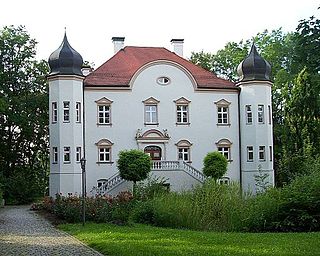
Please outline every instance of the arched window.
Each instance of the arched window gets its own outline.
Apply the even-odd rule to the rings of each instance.
[[[176,143],[178,154],[178,160],[181,160],[186,162],[191,163],[191,151],[190,149],[192,145],[188,140],[181,140],[177,143]]]
[[[217,142],[216,143],[217,149],[221,154],[225,156],[228,161],[232,161],[231,154],[231,147],[232,143],[227,139],[222,139]]]

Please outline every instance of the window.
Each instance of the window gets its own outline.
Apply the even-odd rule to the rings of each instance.
[[[219,152],[223,155],[225,156],[228,161],[231,161],[231,148],[232,142],[231,142],[227,139],[222,139],[217,142],[216,143],[217,148],[218,152]]]
[[[159,101],[152,97],[149,98],[143,101],[144,105],[144,124],[147,125],[153,124],[156,125],[158,124],[158,105]]]
[[[181,140],[176,144],[178,151],[178,160],[181,160],[187,162],[191,162],[190,146],[191,148],[192,144],[187,140]]]
[[[259,146],[259,160],[261,161],[265,161],[265,146]]]
[[[63,104],[63,121],[65,122],[69,122],[70,120],[70,102],[68,101],[64,101]]]
[[[98,148],[98,163],[112,163],[112,157],[111,152],[112,152],[111,148],[113,144],[113,143],[106,139],[102,139],[97,143],[96,144]]]
[[[161,77],[157,78],[157,83],[161,85],[168,85],[170,83],[170,79],[167,77]]]
[[[273,157],[272,146],[269,146],[269,158],[271,162],[273,159]]]
[[[113,101],[110,100],[104,97],[94,102],[98,103],[97,104],[97,124],[100,125],[111,125],[111,105]]]
[[[230,178],[228,177],[223,177],[218,180],[218,181],[220,185],[229,185],[230,183]]]
[[[54,164],[58,163],[58,148],[57,147],[53,147],[52,150],[52,163]]]
[[[81,156],[81,147],[76,147],[76,162],[80,162]]]
[[[157,116],[157,105],[146,105],[145,108],[145,124],[156,124],[158,123]]]
[[[246,110],[246,124],[252,124],[253,120],[252,107],[251,105],[247,105],[245,106]]]
[[[76,122],[79,122],[80,124],[81,120],[81,103],[80,102],[76,102]]]
[[[63,160],[64,158],[64,163],[70,163],[70,147],[64,147],[64,157]]]
[[[177,103],[176,104],[176,124],[179,125],[188,125],[189,123],[189,105],[190,101],[182,97],[182,98],[179,99],[173,102]]]
[[[111,151],[110,148],[102,147],[100,148],[99,149],[99,162],[110,162],[110,158],[111,160],[110,155]]]
[[[254,156],[253,146],[247,146],[247,161],[249,162],[253,162]]]
[[[218,151],[223,155],[225,156],[228,161],[229,159],[229,154],[230,156],[229,152],[230,148],[228,147],[218,147]]]
[[[107,183],[107,179],[99,179],[97,182],[97,187],[99,188],[103,186]]]
[[[52,123],[56,123],[58,118],[58,115],[57,102],[52,102]]]
[[[110,106],[105,106],[107,105],[103,106],[102,105],[98,106],[98,124],[110,124]]]
[[[214,103],[217,105],[217,125],[230,125],[229,118],[229,105],[232,104],[224,99],[222,99],[217,102]]]
[[[189,160],[189,148],[178,148],[178,160],[182,160],[188,162]]]
[[[258,123],[263,124],[264,122],[264,105],[258,105]]]
[[[271,124],[272,120],[271,106],[269,104],[268,107],[268,114],[269,124]]]

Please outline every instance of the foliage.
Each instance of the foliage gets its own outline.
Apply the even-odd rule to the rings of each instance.
[[[264,173],[262,170],[262,168],[260,164],[258,167],[258,174],[255,174],[254,177],[256,189],[256,193],[261,194],[259,193],[264,193],[271,185],[268,180],[269,176],[270,176],[269,173]]]
[[[11,25],[0,30],[0,119],[0,175],[4,180],[4,197],[10,201],[24,203],[31,200],[35,197],[44,194],[48,183],[48,89],[45,76],[48,70],[47,62],[43,61],[38,61],[35,59],[36,51],[36,41],[32,39],[23,26],[15,27]],[[22,193],[27,193],[23,199]],[[18,191],[21,186],[22,192]]]
[[[137,184],[135,188],[134,195],[135,199],[144,201],[150,199],[151,199],[160,194],[166,194],[169,192],[167,187],[165,186],[166,182],[166,179],[157,177],[152,177],[148,176],[148,178],[144,181]]]
[[[142,180],[146,179],[151,170],[151,161],[150,156],[149,156],[142,151],[133,149],[134,150],[128,150],[120,151],[119,154],[119,158],[117,164],[121,178],[126,179],[124,180],[132,181],[135,183]]]
[[[90,221],[101,222],[110,222],[120,224],[127,223],[129,219],[129,215],[132,210],[133,204],[133,198],[131,192],[122,192],[115,197],[108,196],[92,197],[88,197],[85,199],[86,207],[86,220]],[[74,195],[65,196],[57,195],[55,200],[50,197],[45,197],[42,203],[42,207],[47,211],[53,213],[59,217],[68,221],[72,223],[81,222],[82,220],[82,197]]]
[[[217,151],[215,152],[211,152],[206,155],[203,161],[203,172],[207,177],[211,177],[215,180],[216,180],[223,177],[223,175],[227,172],[227,168],[228,162],[226,158],[222,154]]]
[[[206,232],[177,229],[159,228],[146,225],[122,226],[103,224],[87,223],[84,228],[79,224],[72,224],[60,225],[59,228],[67,232],[91,247],[106,255],[139,256],[153,255],[178,256],[226,255],[241,256],[247,255],[254,256],[264,256],[289,255],[287,256],[302,255],[308,256],[315,255],[320,255],[320,247],[319,245],[320,233],[248,233]]]

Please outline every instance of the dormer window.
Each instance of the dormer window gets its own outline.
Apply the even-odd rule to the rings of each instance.
[[[162,77],[157,78],[157,83],[161,85],[168,85],[170,83],[170,79],[167,77],[164,76]]]

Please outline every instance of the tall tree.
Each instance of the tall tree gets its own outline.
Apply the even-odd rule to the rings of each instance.
[[[38,61],[35,59],[37,42],[31,38],[23,26],[6,26],[0,32],[0,139],[0,171],[5,183],[5,197],[8,199],[23,201],[31,200],[34,195],[43,193],[47,181],[48,161],[48,89],[45,76],[48,72],[48,67],[46,61]]]

